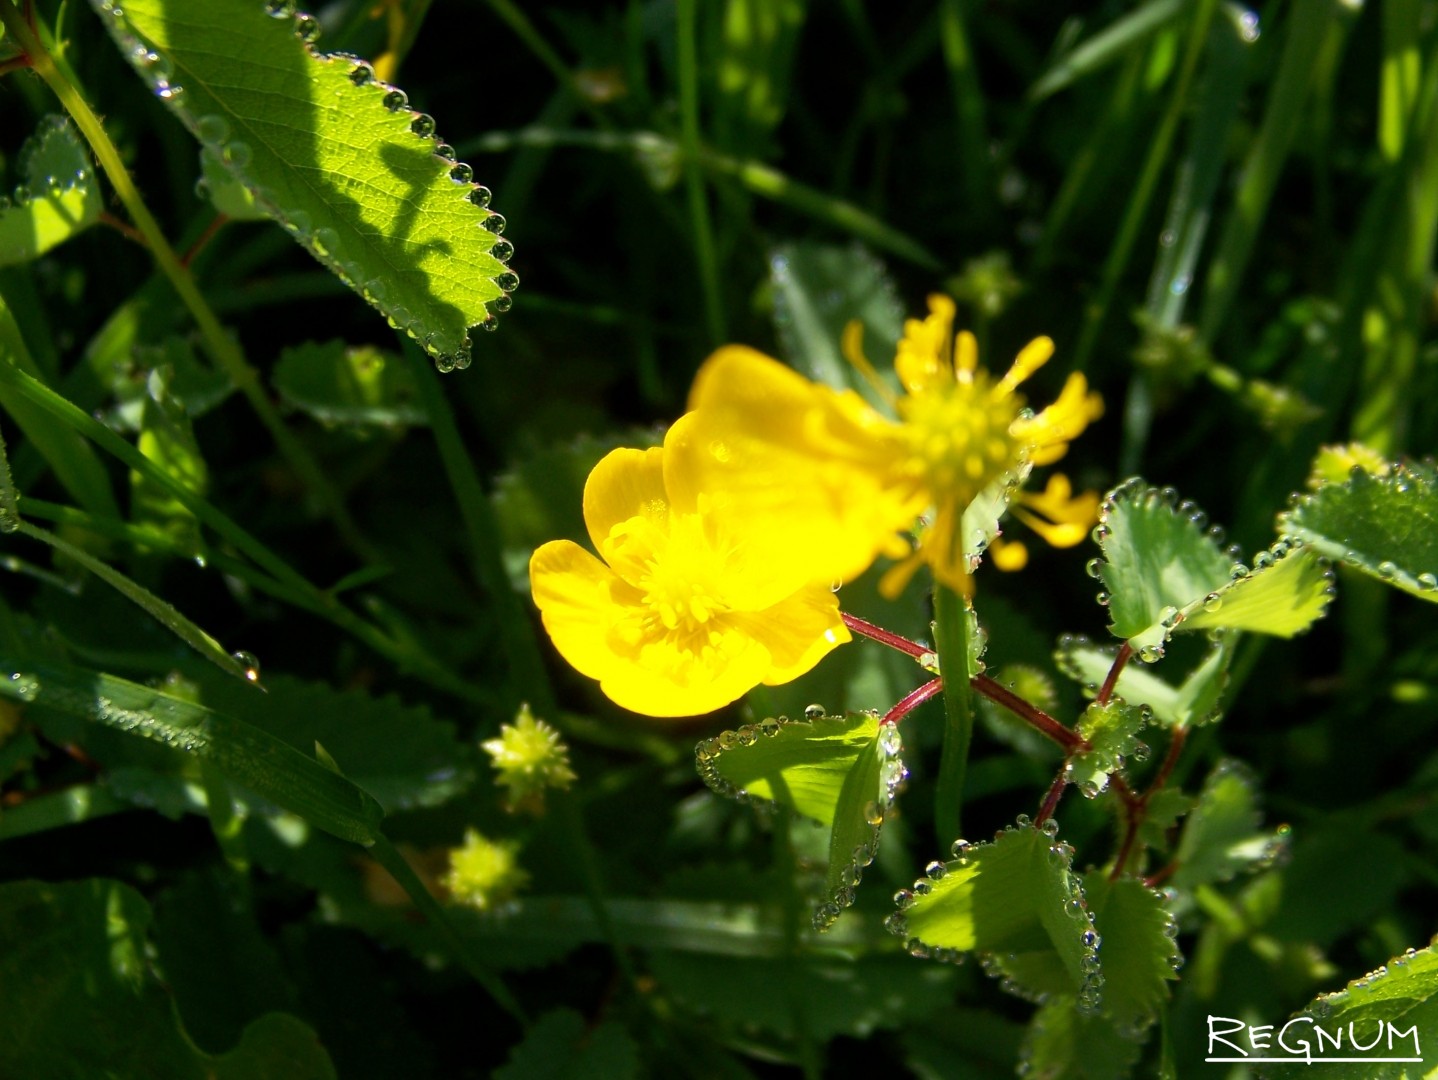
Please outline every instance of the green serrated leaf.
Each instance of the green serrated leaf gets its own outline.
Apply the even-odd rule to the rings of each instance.
[[[869,399],[872,404],[883,404],[877,389],[842,355],[841,344],[847,323],[857,320],[863,328],[863,347],[870,358],[879,357],[872,369],[895,396],[899,388],[888,362],[902,334],[904,311],[894,284],[883,263],[858,244],[843,246],[801,242],[778,246],[770,255],[770,281],[774,291],[774,318],[786,359],[798,370],[818,382],[835,387],[848,387]]]
[[[814,716],[803,720],[769,719],[705,741],[696,748],[696,768],[708,786],[723,796],[773,802],[830,827],[824,903],[815,911],[813,922],[816,929],[827,929],[853,901],[856,887],[876,852],[882,823],[893,804],[896,789],[906,774],[900,755],[902,746],[898,730],[872,714],[850,714],[843,717]]]
[[[1182,959],[1175,943],[1178,927],[1159,892],[1134,879],[1109,880],[1106,871],[1092,869],[1084,877],[1084,886],[1101,940],[1100,951],[1104,975],[1103,1014],[1115,1023],[1119,1032],[1135,1036],[1155,1020],[1161,1003],[1168,998],[1167,982],[1177,980],[1177,968]]]
[[[1302,541],[1280,540],[1272,548],[1256,556],[1252,569],[1228,582],[1204,598],[1185,607],[1181,613],[1180,629],[1229,629],[1258,632],[1287,638],[1303,631],[1324,614],[1333,596],[1332,575],[1325,562],[1314,549],[1304,546]]]
[[[1208,777],[1200,794],[1198,804],[1187,819],[1176,855],[1177,869],[1171,880],[1175,887],[1183,889],[1230,879],[1240,872],[1270,865],[1286,844],[1289,833],[1286,825],[1275,832],[1261,832],[1254,781],[1246,769],[1231,760],[1220,763]]]
[[[899,910],[887,923],[891,931],[907,940],[912,953],[942,957],[975,950],[1005,979],[1005,988],[1035,999],[1050,994],[1076,994],[1089,1007],[1098,1005],[1098,939],[1077,878],[1071,871],[1072,849],[1035,827],[1008,827],[989,844],[955,845],[956,857],[947,862],[930,864],[929,873],[899,899]]]
[[[335,836],[360,844],[373,844],[385,811],[371,795],[273,736],[243,722],[145,686],[105,674],[57,664],[18,662],[14,657],[2,657],[0,667],[13,675],[0,681],[0,698],[24,702],[173,747],[209,762],[227,778]]]
[[[27,142],[21,153],[23,179],[15,202],[0,199],[0,267],[34,259],[95,223],[104,208],[88,152],[68,120],[52,115],[41,122],[39,131]]]
[[[1169,834],[1176,824],[1194,808],[1196,800],[1178,787],[1166,786],[1148,796],[1139,830],[1139,840],[1144,847],[1168,848],[1170,842]]]
[[[215,1058],[196,1049],[179,1022],[170,991],[149,962],[151,910],[141,895],[122,883],[93,879],[66,883],[17,882],[0,885],[0,984],[6,987],[6,1007],[0,1011],[0,1075],[19,1077],[78,1076],[145,1076],[163,1080],[206,1076],[221,1080],[332,1080],[335,1071],[315,1032],[289,1014],[269,1013],[245,1027],[237,1048]]]
[[[412,371],[398,356],[370,346],[350,347],[337,340],[322,343],[311,342],[283,350],[272,379],[281,397],[290,405],[305,412],[325,424],[364,425],[395,427],[428,423]]]
[[[1061,1077],[1065,1080],[1127,1080],[1142,1051],[1142,1045],[1121,1035],[1112,1021],[1091,1011],[1080,1011],[1073,996],[1060,996],[1047,1002],[1035,1013],[1020,1052],[1022,1074],[1040,1077]]]
[[[108,0],[92,0],[123,52],[158,95],[266,211],[319,260],[448,368],[469,363],[469,326],[494,324],[488,305],[502,311],[519,279],[503,265],[513,246],[497,238],[505,219],[487,209],[489,191],[472,183],[472,170],[439,151],[432,118],[410,110],[404,92],[375,80],[369,66],[350,57],[318,55],[305,40],[319,24],[308,15],[271,17],[256,0],[208,0],[201,19],[164,0],[126,0],[122,9]]]
[[[535,1021],[523,1039],[511,1050],[507,1063],[493,1073],[494,1080],[581,1080],[590,1076],[626,1080],[640,1076],[638,1047],[624,1028],[611,1021],[592,1028],[582,1015],[566,1008],[549,1012]]]
[[[1219,702],[1227,683],[1227,673],[1232,651],[1230,638],[1219,638],[1178,687],[1145,668],[1129,663],[1124,667],[1115,686],[1115,692],[1126,701],[1149,706],[1154,719],[1167,726],[1193,726],[1210,722],[1220,715]],[[1117,653],[1115,646],[1097,646],[1084,637],[1072,636],[1063,639],[1054,655],[1059,670],[1084,686],[1086,694],[1093,696],[1108,674]]]
[[[1180,504],[1173,490],[1148,488],[1134,478],[1108,494],[1101,505],[1098,533],[1104,556],[1100,575],[1109,596],[1110,631],[1130,644],[1142,659],[1157,658],[1182,609],[1230,581],[1232,560],[1204,530],[1200,512],[1191,504]]]
[[[1344,990],[1321,994],[1302,1011],[1280,1028],[1282,1051],[1323,1065],[1322,1074],[1345,1080],[1416,1080],[1433,1076],[1432,1066],[1424,1062],[1424,1046],[1438,1030],[1438,954],[1432,946],[1420,950],[1410,948],[1370,974],[1349,982]],[[1293,1069],[1276,1070],[1270,1066],[1262,1076],[1293,1076]],[[1240,1033],[1228,1036],[1249,1052],[1254,1052]],[[1382,1062],[1383,1058],[1409,1058],[1418,1060]],[[1261,1053],[1276,1056],[1275,1047]]]
[[[1315,492],[1304,497],[1280,518],[1279,531],[1307,541],[1323,554],[1430,602],[1438,602],[1438,474],[1432,464],[1399,464],[1382,476],[1355,467],[1345,484],[1322,483]]]
[[[1148,747],[1137,738],[1137,734],[1147,723],[1147,713],[1142,707],[1128,704],[1118,697],[1113,697],[1106,704],[1091,703],[1075,728],[1092,748],[1071,755],[1064,765],[1064,773],[1086,798],[1093,798],[1107,788],[1110,775],[1122,769],[1130,758],[1147,756]]]

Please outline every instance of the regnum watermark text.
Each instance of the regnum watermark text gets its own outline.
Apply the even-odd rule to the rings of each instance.
[[[1208,1015],[1207,1063],[1267,1062],[1336,1063],[1421,1063],[1423,1059],[1417,1027],[1400,1028],[1388,1021],[1375,1019],[1325,1026],[1312,1016],[1299,1016],[1280,1024],[1253,1025],[1239,1019]]]

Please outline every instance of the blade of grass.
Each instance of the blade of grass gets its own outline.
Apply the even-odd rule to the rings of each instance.
[[[501,534],[496,514],[464,445],[449,404],[431,364],[410,340],[401,341],[403,350],[415,374],[415,380],[446,475],[465,526],[476,579],[495,607],[495,618],[518,696],[509,704],[515,707],[527,700],[538,714],[550,715],[555,711],[552,692],[538,647],[533,624],[509,584],[502,557]]]
[[[676,33],[683,168],[695,254],[702,289],[707,333],[712,345],[717,346],[726,340],[725,320],[709,205],[700,169],[699,77],[697,51],[697,17],[696,0],[676,0]]]
[[[1188,5],[1187,0],[1151,0],[1088,38],[1064,55],[1034,84],[1028,93],[1031,99],[1040,100],[1066,88],[1074,82],[1129,55],[1158,31],[1179,17]]]
[[[1097,341],[1137,237],[1181,119],[1188,108],[1190,87],[1198,62],[1208,43],[1208,32],[1218,0],[1198,0],[1187,33],[1187,41],[1181,65],[1165,114],[1153,139],[1140,176],[1128,201],[1128,208],[1103,270],[1097,298],[1086,307],[1084,324],[1074,358],[1075,369],[1083,370]]]
[[[963,178],[970,213],[981,216],[991,211],[994,201],[994,188],[991,177],[989,142],[986,126],[984,98],[966,28],[962,0],[942,0],[939,13],[940,40],[949,78],[957,121],[958,174]]]
[[[1198,325],[1200,339],[1211,344],[1221,330],[1239,287],[1284,163],[1302,119],[1302,111],[1312,89],[1317,62],[1331,34],[1345,35],[1352,19],[1341,0],[1302,0],[1291,7],[1283,55],[1269,92],[1263,122],[1244,162],[1234,202],[1205,279],[1204,301]]]
[[[104,581],[146,612],[205,658],[228,673],[242,680],[255,681],[257,676],[248,665],[230,654],[210,635],[173,607],[106,563],[49,531],[21,521],[16,532],[54,548]]]

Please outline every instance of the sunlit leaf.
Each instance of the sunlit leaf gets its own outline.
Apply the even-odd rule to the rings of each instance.
[[[1052,994],[1076,994],[1088,1009],[1099,1004],[1097,935],[1078,880],[1071,870],[1072,849],[1036,827],[1008,827],[990,843],[968,845],[958,841],[952,860],[931,863],[927,875],[899,897],[899,909],[886,923],[892,932],[906,940],[912,953],[947,958],[970,951],[978,952],[986,964],[1004,977],[1004,987],[1023,996],[1037,998]]]
[[[1119,698],[1113,697],[1103,705],[1091,703],[1079,721],[1075,730],[1090,744],[1090,749],[1075,753],[1065,762],[1064,773],[1085,797],[1092,798],[1107,788],[1110,775],[1123,769],[1129,758],[1140,760],[1148,755],[1148,747],[1136,737],[1147,723],[1148,715],[1142,707],[1129,705]]]
[[[21,175],[14,200],[0,196],[0,266],[28,261],[61,244],[97,221],[104,207],[89,155],[71,124],[63,117],[51,116],[42,121],[39,130],[21,151]]]
[[[182,750],[207,761],[229,779],[340,838],[363,844],[374,842],[384,811],[376,800],[348,780],[260,729],[152,688],[105,674],[51,663],[25,663],[6,656],[1,664],[13,677],[0,680],[0,697],[54,710]]]
[[[812,716],[802,720],[770,719],[706,740],[695,749],[699,774],[714,791],[726,796],[775,803],[830,827],[824,901],[814,914],[814,927],[825,930],[852,901],[864,870],[874,858],[883,821],[893,804],[895,792],[907,773],[900,758],[901,740],[895,725],[882,725],[873,714],[850,714],[844,717]]]
[[[208,485],[208,470],[194,435],[190,417],[184,405],[171,391],[174,374],[168,367],[159,367],[150,372],[140,425],[138,448],[142,454],[176,481],[197,494],[204,495]],[[132,492],[131,511],[136,523],[151,526],[169,534],[185,551],[197,555],[203,551],[199,522],[169,489],[162,487],[144,474],[132,471],[130,479]]]
[[[157,0],[92,0],[120,47],[154,91],[253,196],[257,206],[280,223],[323,264],[424,347],[444,368],[467,365],[470,353],[468,327],[491,324],[519,279],[504,265],[513,247],[498,237],[505,220],[488,209],[489,191],[472,183],[472,170],[436,139],[434,119],[410,109],[404,92],[376,80],[369,65],[349,57],[320,55],[310,46],[319,22],[284,5],[267,5],[249,0],[211,0],[199,19],[183,6]]]
[[[1333,596],[1332,575],[1316,551],[1295,540],[1280,540],[1272,548],[1258,554],[1251,569],[1227,582],[1201,600],[1190,603],[1181,613],[1181,629],[1229,629],[1258,632],[1281,637],[1290,637],[1305,630],[1324,613]]]
[[[1356,467],[1344,484],[1326,483],[1302,499],[1280,519],[1280,530],[1307,541],[1327,556],[1428,601],[1438,601],[1438,475],[1431,464],[1399,464],[1381,476]]]
[[[1227,671],[1232,652],[1229,638],[1220,638],[1189,673],[1182,683],[1176,687],[1147,668],[1130,663],[1125,666],[1115,685],[1115,692],[1127,702],[1149,706],[1154,719],[1167,726],[1185,727],[1211,722],[1220,716],[1220,700],[1227,683]],[[1093,696],[1106,677],[1115,659],[1117,647],[1099,646],[1080,636],[1065,636],[1055,653],[1055,660],[1060,670],[1083,686],[1087,694]]]

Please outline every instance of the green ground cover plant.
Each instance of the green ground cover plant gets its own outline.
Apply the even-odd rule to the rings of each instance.
[[[1033,4],[650,0],[519,5],[506,0],[340,0],[308,12],[288,0],[0,0],[0,1075],[22,1077],[1084,1077],[1421,1077],[1438,1070],[1438,504],[1434,246],[1438,231],[1438,4],[1423,0]]]

